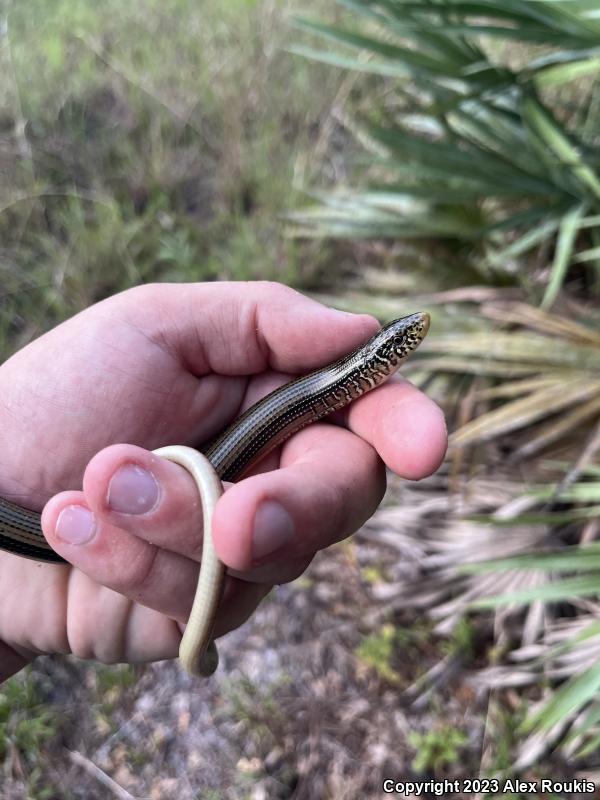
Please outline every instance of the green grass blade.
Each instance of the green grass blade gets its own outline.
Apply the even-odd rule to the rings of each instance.
[[[409,76],[411,71],[403,65],[395,61],[382,61],[374,59],[362,59],[333,52],[322,50],[300,45],[293,45],[287,48],[287,52],[336,67],[356,71],[396,78]]]
[[[596,727],[600,720],[600,704],[593,704],[583,720],[577,724],[576,729],[571,731],[565,740],[565,744],[569,744],[574,740],[584,736],[589,731]],[[587,747],[577,751],[578,755],[580,758],[584,757]]]
[[[541,305],[542,309],[548,309],[553,305],[564,282],[567,271],[573,255],[576,238],[580,228],[581,221],[586,211],[586,205],[581,205],[574,208],[564,216],[560,224],[550,278]]]
[[[555,552],[543,553],[531,553],[505,558],[465,565],[461,568],[461,572],[472,573],[486,573],[504,570],[558,570],[562,572],[585,570],[600,569],[600,543],[594,542],[586,546],[563,548]]]
[[[600,261],[600,246],[581,251],[574,255],[572,259],[573,263],[582,263],[590,261]]]
[[[600,57],[596,58],[583,60],[570,64],[550,67],[539,72],[535,77],[535,83],[538,88],[545,88],[559,86],[572,81],[580,79],[589,75],[600,73]]]
[[[490,196],[495,196],[505,191],[514,195],[539,195],[548,201],[555,197],[559,199],[560,193],[550,181],[524,172],[514,163],[510,164],[492,152],[464,140],[457,147],[457,142],[435,141],[413,136],[401,129],[372,125],[368,127],[368,134],[388,148],[400,162],[411,159],[422,168],[439,170],[449,182],[458,178],[470,181],[478,181]]]
[[[580,597],[587,597],[599,595],[600,577],[599,573],[594,573],[573,578],[558,580],[539,586],[532,587],[489,598],[478,599],[469,604],[471,608],[496,608],[504,605],[515,604],[527,604],[537,601],[554,602],[571,600]]]
[[[545,512],[522,514],[511,518],[495,517],[485,514],[475,514],[465,515],[465,519],[485,525],[502,528],[509,528],[518,525],[526,526],[541,525],[560,525],[590,519],[595,519],[600,516],[600,505],[559,512]]]
[[[548,149],[557,159],[557,163],[564,165],[578,180],[582,184],[582,188],[590,190],[596,198],[600,200],[600,181],[591,168],[584,160],[578,148],[573,144],[561,126],[551,115],[535,98],[529,97],[523,102],[523,112],[524,118]]]
[[[523,725],[523,731],[530,731],[536,728],[549,730],[567,717],[578,711],[589,701],[594,698],[600,687],[600,664],[596,664],[586,670],[579,675],[569,680],[555,692],[549,701],[538,711],[526,719]]]
[[[445,30],[441,31],[439,26],[425,26],[422,15],[416,18],[409,14],[398,16],[392,13],[387,15],[373,10],[372,5],[350,0],[337,0],[338,4],[358,13],[380,26],[385,30],[398,34],[403,40],[410,39],[421,47],[426,47],[436,52],[438,56],[449,59],[458,65],[471,62],[482,57],[482,51],[471,42],[459,37],[448,36]],[[393,10],[393,5],[388,5],[388,10]]]
[[[494,264],[498,264],[506,260],[511,259],[524,254],[542,242],[547,240],[561,225],[560,219],[550,219],[543,224],[533,227],[521,236],[516,238],[511,244],[489,255],[488,260]]]
[[[389,59],[397,60],[414,70],[420,70],[430,73],[448,76],[459,77],[460,73],[455,64],[447,59],[438,59],[425,54],[356,32],[305,19],[296,18],[292,23],[297,27],[331,41],[357,49],[369,51]]]

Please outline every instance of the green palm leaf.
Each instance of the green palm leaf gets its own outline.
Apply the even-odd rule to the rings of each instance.
[[[583,264],[597,282],[600,268],[595,231],[587,235],[588,219],[600,214],[599,140],[585,132],[599,127],[592,117],[583,127],[575,114],[558,119],[541,93],[550,88],[600,75],[600,21],[593,5],[551,0],[492,2],[368,2],[364,0],[343,0],[342,4],[363,24],[350,28],[303,20],[296,23],[304,32],[325,41],[335,49],[297,46],[297,53],[392,80],[398,88],[398,101],[389,106],[373,102],[376,112],[354,123],[364,134],[362,141],[374,151],[356,172],[357,186],[337,187],[335,194],[320,194],[320,205],[293,218],[301,235],[328,235],[344,238],[436,238],[464,243],[472,263],[485,275],[506,273],[509,260],[551,248],[555,252],[542,295],[545,309],[553,305],[573,263]],[[500,56],[495,41],[536,45],[531,57],[518,69]],[[399,210],[414,199],[414,208],[390,214],[389,197],[397,196]],[[530,286],[532,276],[518,272],[513,277]],[[377,203],[377,196],[388,198],[385,204]]]

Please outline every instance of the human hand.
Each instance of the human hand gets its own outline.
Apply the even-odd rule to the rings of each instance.
[[[107,662],[153,660],[175,656],[193,596],[201,550],[201,516],[196,487],[186,471],[148,452],[167,443],[200,446],[257,399],[291,377],[330,362],[368,338],[378,328],[374,318],[332,311],[285,287],[267,283],[144,285],[98,303],[29,345],[0,367],[0,495],[30,508],[40,508],[48,497],[83,480],[83,491],[61,491],[46,504],[41,522],[50,544],[74,566],[42,564],[0,553],[1,609],[0,638],[9,649],[2,654],[1,678],[38,653],[66,652]],[[299,432],[224,495],[216,510],[212,533],[218,555],[231,568],[215,631],[218,636],[244,622],[273,584],[297,578],[318,550],[354,532],[374,511],[386,489],[383,462],[400,475],[415,479],[434,472],[445,453],[446,435],[442,412],[404,379],[393,379],[340,413],[337,424],[317,423]]]

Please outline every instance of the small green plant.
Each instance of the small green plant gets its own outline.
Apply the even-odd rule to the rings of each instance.
[[[398,634],[394,626],[390,624],[385,624],[376,632],[366,637],[357,649],[356,654],[361,661],[376,671],[380,677],[392,683],[397,683],[401,680],[398,672],[393,668],[392,663],[398,639]]]
[[[135,685],[138,676],[136,669],[133,665],[125,664],[105,665],[101,664],[97,664],[95,670],[98,689],[101,692],[108,692],[114,690],[126,689]]]
[[[277,697],[277,692],[287,684],[289,678],[283,677],[267,686],[259,686],[247,677],[229,682],[223,687],[231,705],[233,716],[240,722],[251,723],[253,729],[267,736],[273,736],[273,730],[282,723],[282,713]]]
[[[22,760],[33,762],[44,746],[55,737],[59,726],[59,720],[51,708],[43,705],[30,670],[25,670],[24,673],[5,682],[0,689],[0,758],[5,758],[10,750],[15,751]]]
[[[441,647],[442,652],[446,651],[448,655],[452,656],[456,655],[466,659],[472,654],[474,646],[474,628],[468,617],[464,616],[457,623],[454,627],[450,638]]]
[[[219,791],[213,790],[209,790],[208,792],[204,792],[204,791],[200,794],[196,795],[196,800],[223,800],[223,795]]]
[[[412,763],[413,769],[420,774],[431,771],[436,774],[445,767],[455,764],[460,756],[460,750],[468,741],[468,737],[460,730],[450,725],[443,725],[438,728],[422,733],[414,731],[409,734],[408,741],[417,752]]]
[[[115,710],[122,706],[126,699],[130,694],[129,690],[135,686],[138,675],[135,667],[127,664],[105,665],[97,664],[95,670],[96,685],[98,699],[96,710],[99,722],[109,728],[112,728],[112,721]]]

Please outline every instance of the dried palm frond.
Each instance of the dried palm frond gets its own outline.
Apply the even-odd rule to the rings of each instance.
[[[479,601],[476,605],[513,608],[517,604],[530,604],[529,609],[552,606],[555,619],[538,630],[536,637],[508,655],[514,666],[492,667],[480,673],[478,680],[495,687],[539,683],[540,679],[566,681],[557,688],[547,689],[543,700],[530,712],[523,729],[528,735],[520,745],[519,767],[527,767],[548,747],[558,742],[571,755],[584,753],[591,741],[599,742],[600,705],[594,699],[600,686],[600,607],[596,600],[600,583],[600,542],[587,540],[598,531],[600,516],[600,469],[594,466],[581,466],[576,477],[555,487],[550,486],[533,488],[529,494],[540,502],[570,507],[568,511],[557,512],[560,518],[556,533],[566,524],[586,519],[580,545],[515,556],[474,567],[487,575],[522,573],[526,577],[537,571],[543,577],[538,585],[519,586]],[[567,616],[560,616],[567,603],[571,609]],[[523,522],[523,514],[513,521]],[[567,728],[571,732],[564,738]]]
[[[592,463],[595,450],[587,450],[588,463],[580,463],[576,472],[570,474],[567,463],[555,462],[540,465],[555,479],[524,484],[500,473],[494,478],[470,478],[455,494],[443,492],[444,478],[437,476],[438,492],[404,485],[398,488],[398,501],[381,510],[369,524],[367,536],[400,551],[399,565],[389,567],[390,581],[374,594],[390,608],[401,610],[412,607],[425,610],[436,622],[435,631],[447,635],[476,608],[493,608],[494,639],[498,655],[505,650],[504,663],[481,670],[472,677],[476,685],[492,689],[545,685],[543,699],[531,707],[518,744],[517,768],[522,769],[534,763],[549,747],[559,746],[567,757],[579,756],[599,740],[600,705],[593,699],[600,685],[600,672],[597,662],[600,651],[600,606],[596,600],[600,583],[600,542],[592,541],[600,531],[600,467]],[[417,705],[430,694],[433,673],[413,687]],[[440,663],[439,670],[450,668],[446,658]],[[569,473],[571,481],[559,479]]]
[[[457,496],[448,492],[442,485],[432,493],[430,480],[427,490],[406,485],[398,489],[398,500],[381,509],[368,524],[366,537],[384,544],[401,554],[389,567],[389,580],[373,592],[376,598],[386,602],[388,608],[424,608],[436,622],[435,630],[442,635],[450,633],[470,609],[473,603],[515,590],[524,591],[547,584],[547,575],[540,569],[504,571],[500,574],[465,570],[465,564],[473,565],[530,553],[538,548],[548,548],[552,542],[551,527],[543,521],[536,525],[514,523],[501,529],[487,522],[488,515],[499,509],[509,509],[524,490],[520,484],[498,476],[496,480],[472,479]],[[514,637],[515,623],[510,626],[510,637],[507,631],[508,623],[523,619],[523,603],[516,603],[496,609],[495,625],[497,637],[502,640]],[[533,641],[539,634],[545,618],[537,605],[529,613],[521,635],[523,643]],[[528,497],[529,503],[538,501]]]
[[[498,321],[496,331],[486,326],[482,331],[430,334],[416,360],[417,368],[433,372],[475,376],[482,378],[472,391],[473,417],[452,433],[450,440],[453,447],[462,447],[519,432],[519,438],[513,442],[512,460],[536,453],[571,436],[573,432],[595,424],[600,418],[600,329],[520,303],[486,304],[481,309],[484,315]]]
[[[580,758],[597,747],[600,740],[600,703],[595,699],[600,687],[600,607],[595,603],[585,603],[580,617],[568,619],[557,619],[547,625],[538,641],[514,650],[508,655],[512,665],[490,667],[479,672],[474,678],[475,683],[485,687],[502,688],[509,686],[537,685],[541,682],[565,681],[557,688],[547,688],[542,699],[533,705],[523,727],[525,735],[519,745],[516,766],[521,769],[529,767],[552,746],[558,745],[567,758]]]

